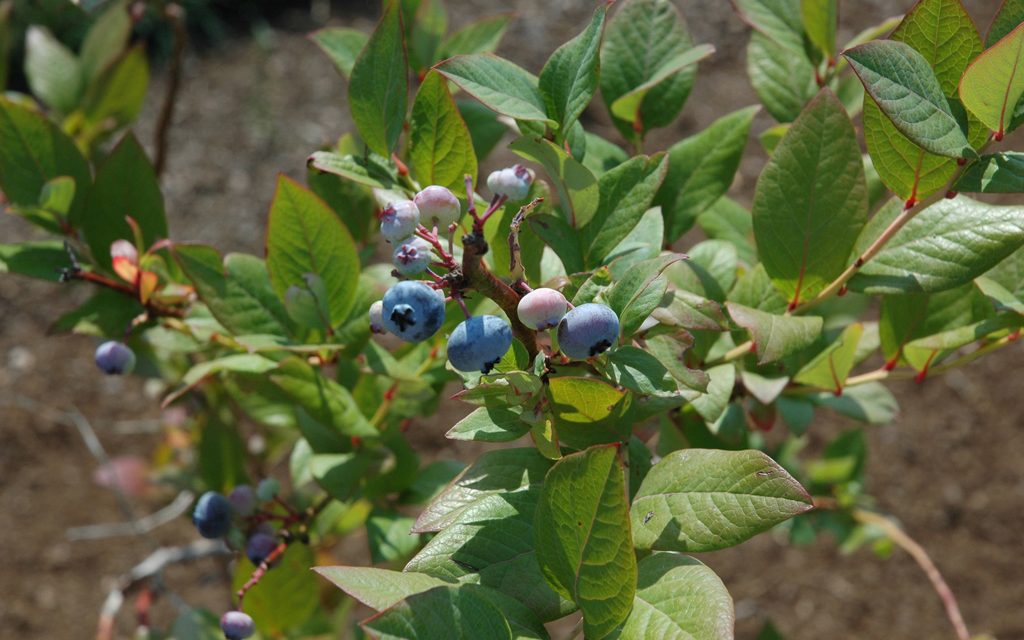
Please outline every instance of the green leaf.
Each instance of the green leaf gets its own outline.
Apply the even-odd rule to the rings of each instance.
[[[750,127],[759,107],[748,107],[722,117],[701,132],[677,143],[668,149],[668,172],[655,201],[662,209],[666,222],[666,240],[674,242],[692,227],[699,215],[713,205],[729,189],[746,145]]]
[[[450,35],[440,46],[440,58],[445,59],[458,55],[464,55],[493,52],[498,46],[507,28],[511,15],[498,15],[481,19],[471,23]]]
[[[665,366],[653,355],[642,349],[631,346],[624,346],[610,353],[608,357],[609,369],[606,374],[612,382],[638,393],[646,395],[670,395],[678,392],[678,385]]]
[[[256,257],[245,254],[228,254],[223,260],[216,250],[209,246],[177,244],[173,248],[173,254],[179,266],[195,287],[197,295],[207,306],[215,318],[227,329],[236,335],[257,334],[288,335],[292,323],[281,301],[273,291],[265,263]]]
[[[500,121],[498,115],[483,105],[474,101],[461,99],[456,101],[459,111],[466,124],[471,136],[478,163],[482,162],[494,149],[502,139],[508,130],[504,124]]]
[[[625,3],[609,24],[601,53],[600,85],[602,97],[617,128],[628,139],[643,139],[647,131],[671,124],[679,114],[695,82],[696,67],[690,63],[688,53],[693,47],[693,42],[679,13],[671,1],[664,0],[633,0]],[[618,117],[612,105],[624,98],[624,102],[619,103],[619,112],[626,112],[627,118]]]
[[[783,359],[813,344],[821,334],[824,320],[818,316],[802,316],[780,315],[769,313],[733,302],[727,302],[726,306],[734,322],[748,331],[754,344],[754,349],[758,356],[758,364],[764,364]]]
[[[696,412],[709,424],[713,423],[720,419],[727,408],[734,389],[736,377],[736,368],[731,362],[708,368],[705,372],[709,380],[705,394],[694,394],[691,404]]]
[[[124,0],[118,0],[110,3],[89,29],[84,40],[79,57],[84,81],[87,85],[97,78],[105,68],[121,55],[128,43],[132,28],[132,24]]]
[[[873,382],[845,388],[841,396],[837,396],[831,391],[809,396],[809,399],[817,405],[831,409],[837,413],[865,423],[883,425],[891,424],[898,412],[898,403],[896,399],[884,384]]]
[[[917,145],[935,154],[955,158],[976,156],[974,150],[953,114],[939,82],[926,59],[908,44],[896,41],[873,41],[845,51],[844,55],[860,78],[867,92],[900,132]]]
[[[25,74],[32,92],[50,107],[61,113],[70,113],[78,104],[84,85],[84,80],[81,65],[77,57],[54,37],[47,28],[39,26],[30,26],[25,35]]]
[[[347,501],[352,499],[353,495],[368,473],[371,462],[369,456],[351,453],[319,454],[312,455],[307,465],[309,473],[320,487],[324,489],[330,496],[339,501]]]
[[[583,253],[578,232],[569,225],[562,217],[555,215],[532,215],[527,218],[527,222],[532,232],[536,234],[558,257],[564,266],[566,272],[570,274],[584,271]]]
[[[954,199],[944,199],[923,210],[901,229],[877,256],[863,266],[859,273],[848,283],[852,290],[873,294],[888,294],[906,292],[937,292],[953,288],[966,283],[993,267],[1024,244],[1024,208],[993,206],[960,196]]]
[[[322,375],[315,369],[299,358],[291,357],[280,362],[278,370],[268,375],[269,380],[288,395],[294,403],[302,407],[316,420],[322,424],[332,427],[342,434],[357,437],[374,437],[379,435],[377,429],[367,421],[360,411],[349,391],[333,380]]]
[[[282,175],[278,178],[276,192],[270,210],[267,234],[267,266],[273,288],[282,301],[289,286],[306,286],[305,274],[315,274],[321,278],[327,293],[326,307],[329,311],[331,326],[336,326],[346,319],[354,303],[359,272],[359,259],[355,244],[350,234],[331,209],[317,196],[290,178]]]
[[[594,216],[598,208],[600,199],[600,189],[598,181],[590,171],[571,156],[563,149],[549,140],[541,138],[536,139],[523,136],[509,145],[509,149],[518,155],[542,165],[554,183],[559,195],[559,203],[568,215],[568,219],[574,227],[581,227],[589,222]]]
[[[373,509],[365,524],[372,563],[394,562],[409,558],[420,545],[419,535],[409,533],[415,519],[388,510]]]
[[[1024,65],[1024,24],[1021,24],[975,59],[964,73],[959,86],[960,97],[965,107],[990,129],[996,132],[1000,138],[1004,132],[1013,130],[1018,123],[1015,117],[1016,107],[1024,96],[1024,73],[1019,73],[1019,68]]]
[[[188,370],[182,378],[183,383],[190,386],[194,385],[203,379],[224,372],[235,372],[257,374],[263,374],[278,367],[276,362],[258,354],[242,353],[236,353],[195,364]]]
[[[1014,152],[1002,152],[989,155],[984,155],[969,167],[954,185],[953,189],[958,192],[991,193],[1019,193],[1024,192],[1024,153]]]
[[[245,470],[246,460],[246,448],[235,425],[222,422],[213,415],[204,420],[200,434],[200,440],[197,447],[199,472],[203,481],[209,488],[225,493],[235,486],[248,481]]]
[[[794,382],[832,391],[837,395],[841,394],[847,378],[854,365],[858,346],[864,331],[864,326],[860,323],[854,323],[847,326],[837,339],[816,355],[812,360],[802,367],[794,377]]]
[[[512,640],[512,635],[509,623],[496,605],[474,591],[446,584],[408,597],[385,611],[361,623],[361,627],[373,637],[383,640],[425,640],[442,637],[458,640]]]
[[[625,492],[624,470],[616,446],[601,446],[564,457],[547,474],[534,517],[534,532],[538,561],[550,585],[561,595],[576,602],[583,613],[583,628],[585,637],[597,639],[609,635],[629,614],[636,589],[637,565],[631,543],[628,507]]]
[[[352,69],[348,93],[350,111],[361,137],[373,152],[388,158],[396,145],[405,121],[408,96],[408,67],[403,39],[401,20],[397,1],[386,5],[381,20],[357,59]]]
[[[661,552],[644,557],[638,564],[638,586],[630,614],[622,628],[609,637],[625,640],[656,637],[660,640],[732,640],[735,622],[733,600],[721,579],[708,567],[694,558],[673,553]]]
[[[363,32],[352,28],[335,27],[322,29],[312,33],[310,37],[330,59],[340,74],[346,79],[350,77],[358,56],[369,40],[369,36]]]
[[[805,490],[780,466],[759,450],[733,451],[698,449],[685,449],[668,454],[649,472],[634,501],[630,511],[636,549],[695,552],[715,550],[735,545],[785,520],[812,508],[812,500]]]
[[[518,414],[502,406],[485,406],[478,408],[457,423],[446,433],[446,437],[457,440],[472,440],[486,442],[506,442],[515,440],[526,434],[529,430],[529,425],[521,420]]]
[[[960,78],[967,66],[982,50],[981,41],[973,22],[958,0],[924,0],[914,6],[890,37],[909,45],[922,55],[932,68],[945,96],[955,96]],[[879,174],[884,183],[903,199],[922,198],[944,187],[957,167],[952,159],[929,153],[904,136],[884,114],[872,99],[865,98],[863,118],[865,139]],[[976,120],[969,123],[969,140],[975,145],[982,144],[987,133]]]
[[[626,275],[616,282],[607,293],[606,302],[619,316],[621,336],[632,336],[648,316],[660,303],[667,286],[666,279],[658,277],[670,266],[686,257],[681,254],[670,253],[645,261],[632,266]]]
[[[97,169],[94,185],[89,193],[86,208],[87,214],[82,221],[82,227],[94,259],[101,265],[107,267],[111,265],[110,251],[111,243],[117,239],[133,239],[133,231],[124,218],[131,215],[141,229],[143,242],[148,247],[158,240],[169,237],[163,199],[155,172],[144,150],[134,136],[128,133]]]
[[[583,244],[588,247],[586,254],[586,265],[595,266],[606,262],[606,257],[636,226],[649,207],[665,177],[668,164],[666,155],[656,154],[651,157],[641,155],[633,158],[602,175],[598,182],[600,195],[597,211],[591,220],[582,228]]]
[[[594,444],[621,441],[627,438],[632,425],[623,422],[621,418],[629,403],[627,393],[598,378],[568,377],[551,378],[547,387],[551,413],[554,417],[560,441],[567,446],[581,449]]]
[[[61,241],[54,240],[0,244],[0,273],[18,274],[54,282],[58,281],[62,269],[71,267],[70,259]]]
[[[142,108],[149,83],[149,66],[143,47],[139,45],[132,48],[106,68],[88,90],[83,98],[82,109],[87,120],[101,130],[114,129],[106,120],[111,119],[116,126],[123,126],[135,120]]]
[[[308,569],[315,563],[312,548],[303,544],[291,544],[276,566],[263,576],[258,585],[250,590],[245,596],[245,611],[253,617],[257,628],[261,633],[271,637],[280,635],[283,631],[294,627],[306,621],[318,607],[318,581]],[[240,558],[236,565],[232,587],[237,590],[249,579],[256,568],[246,558]]]
[[[88,164],[72,140],[40,113],[4,98],[0,97],[0,140],[4,141],[0,146],[0,187],[9,202],[19,205],[35,206],[46,183],[59,176],[69,176],[75,180],[75,197],[68,216],[73,224],[79,222],[82,208],[91,185],[91,172]]]
[[[1009,257],[1003,260],[994,268],[975,280],[975,283],[984,294],[994,299],[1000,304],[1019,313],[1024,315],[1024,247]]]
[[[802,20],[800,0],[734,0],[734,4],[739,12],[741,18],[760,33],[794,53],[806,57],[804,51],[804,31]]]
[[[556,122],[560,140],[564,140],[569,129],[589,103],[597,90],[600,60],[599,53],[607,5],[599,4],[590,23],[583,32],[558,48],[548,59],[539,76],[539,88],[544,98],[548,115]]]
[[[421,77],[425,74],[426,69],[439,59],[437,55],[439,47],[448,27],[448,16],[443,3],[439,0],[417,0],[418,6],[414,15],[410,20],[407,16],[403,16],[406,29],[406,44],[412,71]]]
[[[745,208],[727,196],[723,196],[697,217],[697,224],[709,238],[726,241],[736,247],[738,259],[750,266],[757,263],[757,255],[751,239],[753,226],[751,213]]]
[[[123,338],[125,328],[131,325],[132,320],[139,316],[143,311],[142,305],[137,301],[111,289],[102,288],[98,290],[91,298],[77,308],[63,315],[54,323],[52,330],[58,332],[68,332],[99,337]]]
[[[1003,0],[989,28],[985,42],[985,47],[991,47],[1021,24],[1024,23],[1024,0]]]
[[[219,618],[209,611],[197,609],[189,609],[176,618],[170,630],[170,638],[177,640],[187,639],[192,640],[222,640],[223,634],[219,624]]]
[[[867,220],[867,194],[862,160],[854,129],[841,103],[826,88],[810,103],[779,144],[757,182],[752,211],[754,232],[759,253],[768,274],[777,288],[794,306],[815,296],[848,266],[850,253],[857,235]]]
[[[554,127],[557,123],[548,118],[544,101],[538,88],[538,78],[509,61],[491,54],[473,54],[454,57],[439,64],[435,69],[493,111],[520,120],[541,122]]]
[[[783,123],[791,122],[797,118],[807,102],[813,98],[818,88],[814,78],[814,68],[803,52],[797,53],[760,32],[753,32],[747,51],[747,71],[751,83],[768,112],[778,121]]]
[[[646,125],[642,122],[638,122],[645,98],[649,92],[668,79],[694,66],[699,62],[711,56],[715,50],[713,46],[708,44],[702,44],[682,52],[665,61],[662,65],[653,71],[650,78],[612,102],[609,108],[613,116],[632,124],[633,128],[643,130]]]
[[[479,457],[452,482],[418,517],[414,530],[418,532],[440,531],[456,521],[460,514],[491,495],[527,491],[539,487],[552,463],[538,454],[534,448],[504,449],[486,452]]]
[[[817,47],[827,60],[831,61],[834,57],[836,44],[836,33],[838,16],[837,5],[839,0],[801,0],[801,14],[803,23],[810,41]]]
[[[374,154],[370,154],[366,157],[360,157],[327,151],[316,151],[307,160],[307,166],[315,170],[339,176],[349,181],[372,188],[385,190],[393,188],[397,180],[397,174],[388,161]]]
[[[448,90],[447,81],[439,73],[429,72],[421,85],[412,106],[409,155],[415,179],[422,185],[438,185],[446,187],[457,193],[464,188],[464,176],[468,174],[475,179],[477,172],[477,161],[469,131],[458,110]]]

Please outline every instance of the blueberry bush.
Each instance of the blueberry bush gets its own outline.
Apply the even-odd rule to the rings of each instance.
[[[651,134],[675,121],[712,46],[694,43],[670,0],[600,2],[583,31],[553,52],[537,75],[494,53],[511,17],[500,14],[449,34],[442,0],[391,0],[372,33],[332,27],[311,35],[347,83],[354,130],[309,156],[305,184],[281,175],[268,214],[265,256],[230,253],[170,236],[156,169],[130,132],[111,143],[137,114],[148,76],[145,55],[129,42],[128,4],[111,2],[75,53],[39,26],[28,30],[25,70],[32,93],[0,97],[0,183],[8,211],[51,235],[45,240],[0,245],[0,271],[94,288],[93,298],[55,322],[56,329],[97,336],[96,363],[105,374],[138,374],[161,381],[165,404],[187,406],[194,456],[168,462],[165,481],[201,493],[192,515],[199,536],[223,540],[236,554],[233,611],[189,614],[167,630],[171,637],[325,637],[346,629],[360,638],[549,638],[548,623],[576,614],[576,638],[733,638],[734,604],[722,580],[690,554],[731,547],[770,529],[800,544],[828,531],[845,549],[907,547],[933,580],[958,638],[969,638],[955,601],[931,560],[874,503],[864,484],[864,433],[850,427],[814,457],[802,451],[816,414],[827,410],[866,424],[887,423],[897,410],[885,380],[933,377],[1015,343],[1024,324],[1024,206],[990,205],[988,194],[1024,193],[1024,154],[1006,149],[1002,139],[1024,120],[1024,2],[1003,1],[983,37],[958,0],[920,0],[903,19],[885,21],[847,43],[837,42],[837,0],[734,0],[736,16],[752,27],[746,58],[751,83],[763,103],[723,115],[706,129],[649,154]],[[424,460],[405,438],[411,420],[435,414],[443,402],[472,407],[446,437],[494,445],[473,461]],[[768,157],[748,209],[728,194],[761,108],[777,123],[756,135]],[[363,530],[372,566],[320,566],[318,551]],[[598,95],[619,136],[611,141],[587,132],[579,119]],[[250,477],[252,456],[287,462],[288,478]],[[259,425],[269,445],[258,455],[245,450],[237,428],[244,422]],[[507,140],[520,164],[481,174],[490,153]]]

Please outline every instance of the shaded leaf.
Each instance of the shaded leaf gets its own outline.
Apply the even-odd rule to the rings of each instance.
[[[410,145],[409,154],[414,175],[421,185],[443,185],[458,194],[464,189],[464,176],[468,174],[475,180],[477,172],[477,161],[469,131],[458,110],[448,90],[447,81],[438,73],[430,72],[420,86],[413,104],[410,125]]]
[[[557,124],[548,118],[545,105],[538,87],[538,78],[509,61],[491,54],[473,54],[456,56],[437,65],[435,69],[486,106],[499,113],[519,120],[540,122],[551,125]]]
[[[582,33],[559,47],[546,62],[539,76],[539,88],[545,100],[546,110],[557,125],[559,139],[565,139],[569,129],[589,103],[597,89],[600,60],[599,53],[606,12],[606,4],[599,4],[590,23]]]
[[[388,158],[396,145],[405,121],[408,96],[408,66],[403,40],[401,20],[397,2],[386,4],[383,15],[375,30],[352,67],[348,95],[350,111],[361,137],[373,152]]]

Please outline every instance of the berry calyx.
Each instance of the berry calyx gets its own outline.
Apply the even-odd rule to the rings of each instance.
[[[239,611],[230,611],[223,614],[220,620],[220,626],[226,640],[244,640],[252,636],[255,632],[255,627],[253,619],[249,615]]]
[[[432,258],[430,243],[421,238],[413,236],[402,240],[396,247],[392,256],[392,262],[399,273],[406,276],[413,276],[423,272],[427,269]]]
[[[395,242],[413,235],[420,221],[420,214],[416,204],[410,200],[392,202],[386,206],[380,216],[381,221],[380,228],[381,234],[390,242]]]
[[[568,312],[559,323],[557,335],[559,347],[564,354],[573,359],[582,360],[598,355],[616,344],[619,336],[619,319],[612,309],[602,304],[588,303],[576,307]]]
[[[427,227],[436,226],[440,228],[445,228],[458,221],[462,214],[461,204],[453,193],[447,188],[436,185],[431,185],[422,190],[415,195],[413,200],[417,206],[420,213],[421,222]]]
[[[391,333],[408,342],[420,342],[433,336],[444,322],[445,314],[443,295],[422,281],[404,281],[394,285],[386,292],[383,299],[382,320],[384,327]]]
[[[218,492],[208,491],[200,497],[193,512],[193,522],[202,537],[210,539],[220,538],[227,534],[231,527],[231,506],[227,498]]]
[[[95,351],[95,361],[98,367],[106,374],[113,375],[128,374],[133,370],[136,363],[135,353],[124,343],[117,341],[108,341],[101,344]]]
[[[517,309],[517,315],[524,325],[535,330],[545,330],[557,326],[567,310],[568,302],[562,293],[556,290],[548,288],[538,288],[526,294],[519,302]]]
[[[447,352],[449,361],[456,370],[464,372],[478,371],[485,374],[490,372],[512,346],[512,335],[510,327],[504,319],[489,315],[471,317],[458,325],[449,337]]]

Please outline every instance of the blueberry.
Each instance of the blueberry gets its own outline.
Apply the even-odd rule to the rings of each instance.
[[[419,342],[427,339],[434,335],[444,322],[445,316],[444,298],[433,288],[421,281],[404,281],[394,285],[384,294],[382,324],[391,333],[408,342]]]
[[[250,485],[243,484],[235,487],[228,496],[228,500],[231,506],[233,513],[241,517],[246,517],[252,515],[255,511],[257,504],[257,499],[253,489]]]
[[[572,359],[584,359],[595,356],[605,351],[617,342],[619,333],[619,320],[614,311],[603,304],[587,303],[576,307],[568,312],[559,323],[557,336],[560,350]]]
[[[258,532],[250,536],[246,545],[246,554],[250,561],[255,566],[259,566],[270,554],[278,545],[277,539],[272,535],[262,532]]]
[[[449,361],[455,369],[464,372],[478,371],[487,374],[510,348],[512,343],[512,336],[509,324],[503,319],[495,316],[486,315],[469,318],[458,325],[449,337],[447,352]]]
[[[369,317],[370,329],[372,333],[381,334],[388,333],[383,324],[383,302],[379,300],[373,303],[369,310]]]
[[[538,288],[526,294],[520,301],[517,308],[517,314],[519,318],[527,327],[537,330],[543,330],[555,327],[566,313],[567,305],[566,299],[562,293],[556,290],[548,288]]]
[[[436,225],[440,228],[446,228],[460,219],[462,211],[460,203],[454,194],[447,188],[436,185],[430,185],[414,196],[414,201],[417,206],[424,225],[428,227]]]
[[[386,206],[381,215],[381,223],[380,227],[381,233],[388,241],[394,242],[412,235],[420,222],[420,214],[415,203],[409,200],[390,203]]]
[[[253,635],[255,631],[255,627],[253,619],[248,615],[240,611],[228,611],[220,618],[220,625],[226,640],[243,640]]]
[[[269,501],[274,499],[280,491],[280,484],[275,478],[266,478],[259,482],[256,489],[256,495],[259,500],[264,501]]]
[[[227,498],[219,493],[209,490],[200,497],[193,512],[193,522],[202,537],[212,539],[222,537],[227,534],[231,527],[231,506]]]
[[[520,164],[512,167],[493,172],[487,178],[488,187],[494,195],[502,195],[513,201],[525,199],[529,192],[530,186],[533,181],[533,176],[531,172]]]
[[[117,341],[107,341],[98,346],[95,352],[95,361],[98,367],[105,373],[109,375],[126,374],[130,373],[134,368],[136,361],[135,353],[124,343]]]
[[[413,236],[405,239],[398,243],[392,255],[392,262],[400,274],[407,276],[413,276],[425,271],[431,262],[432,257],[431,253],[432,247],[429,242],[421,238]]]

